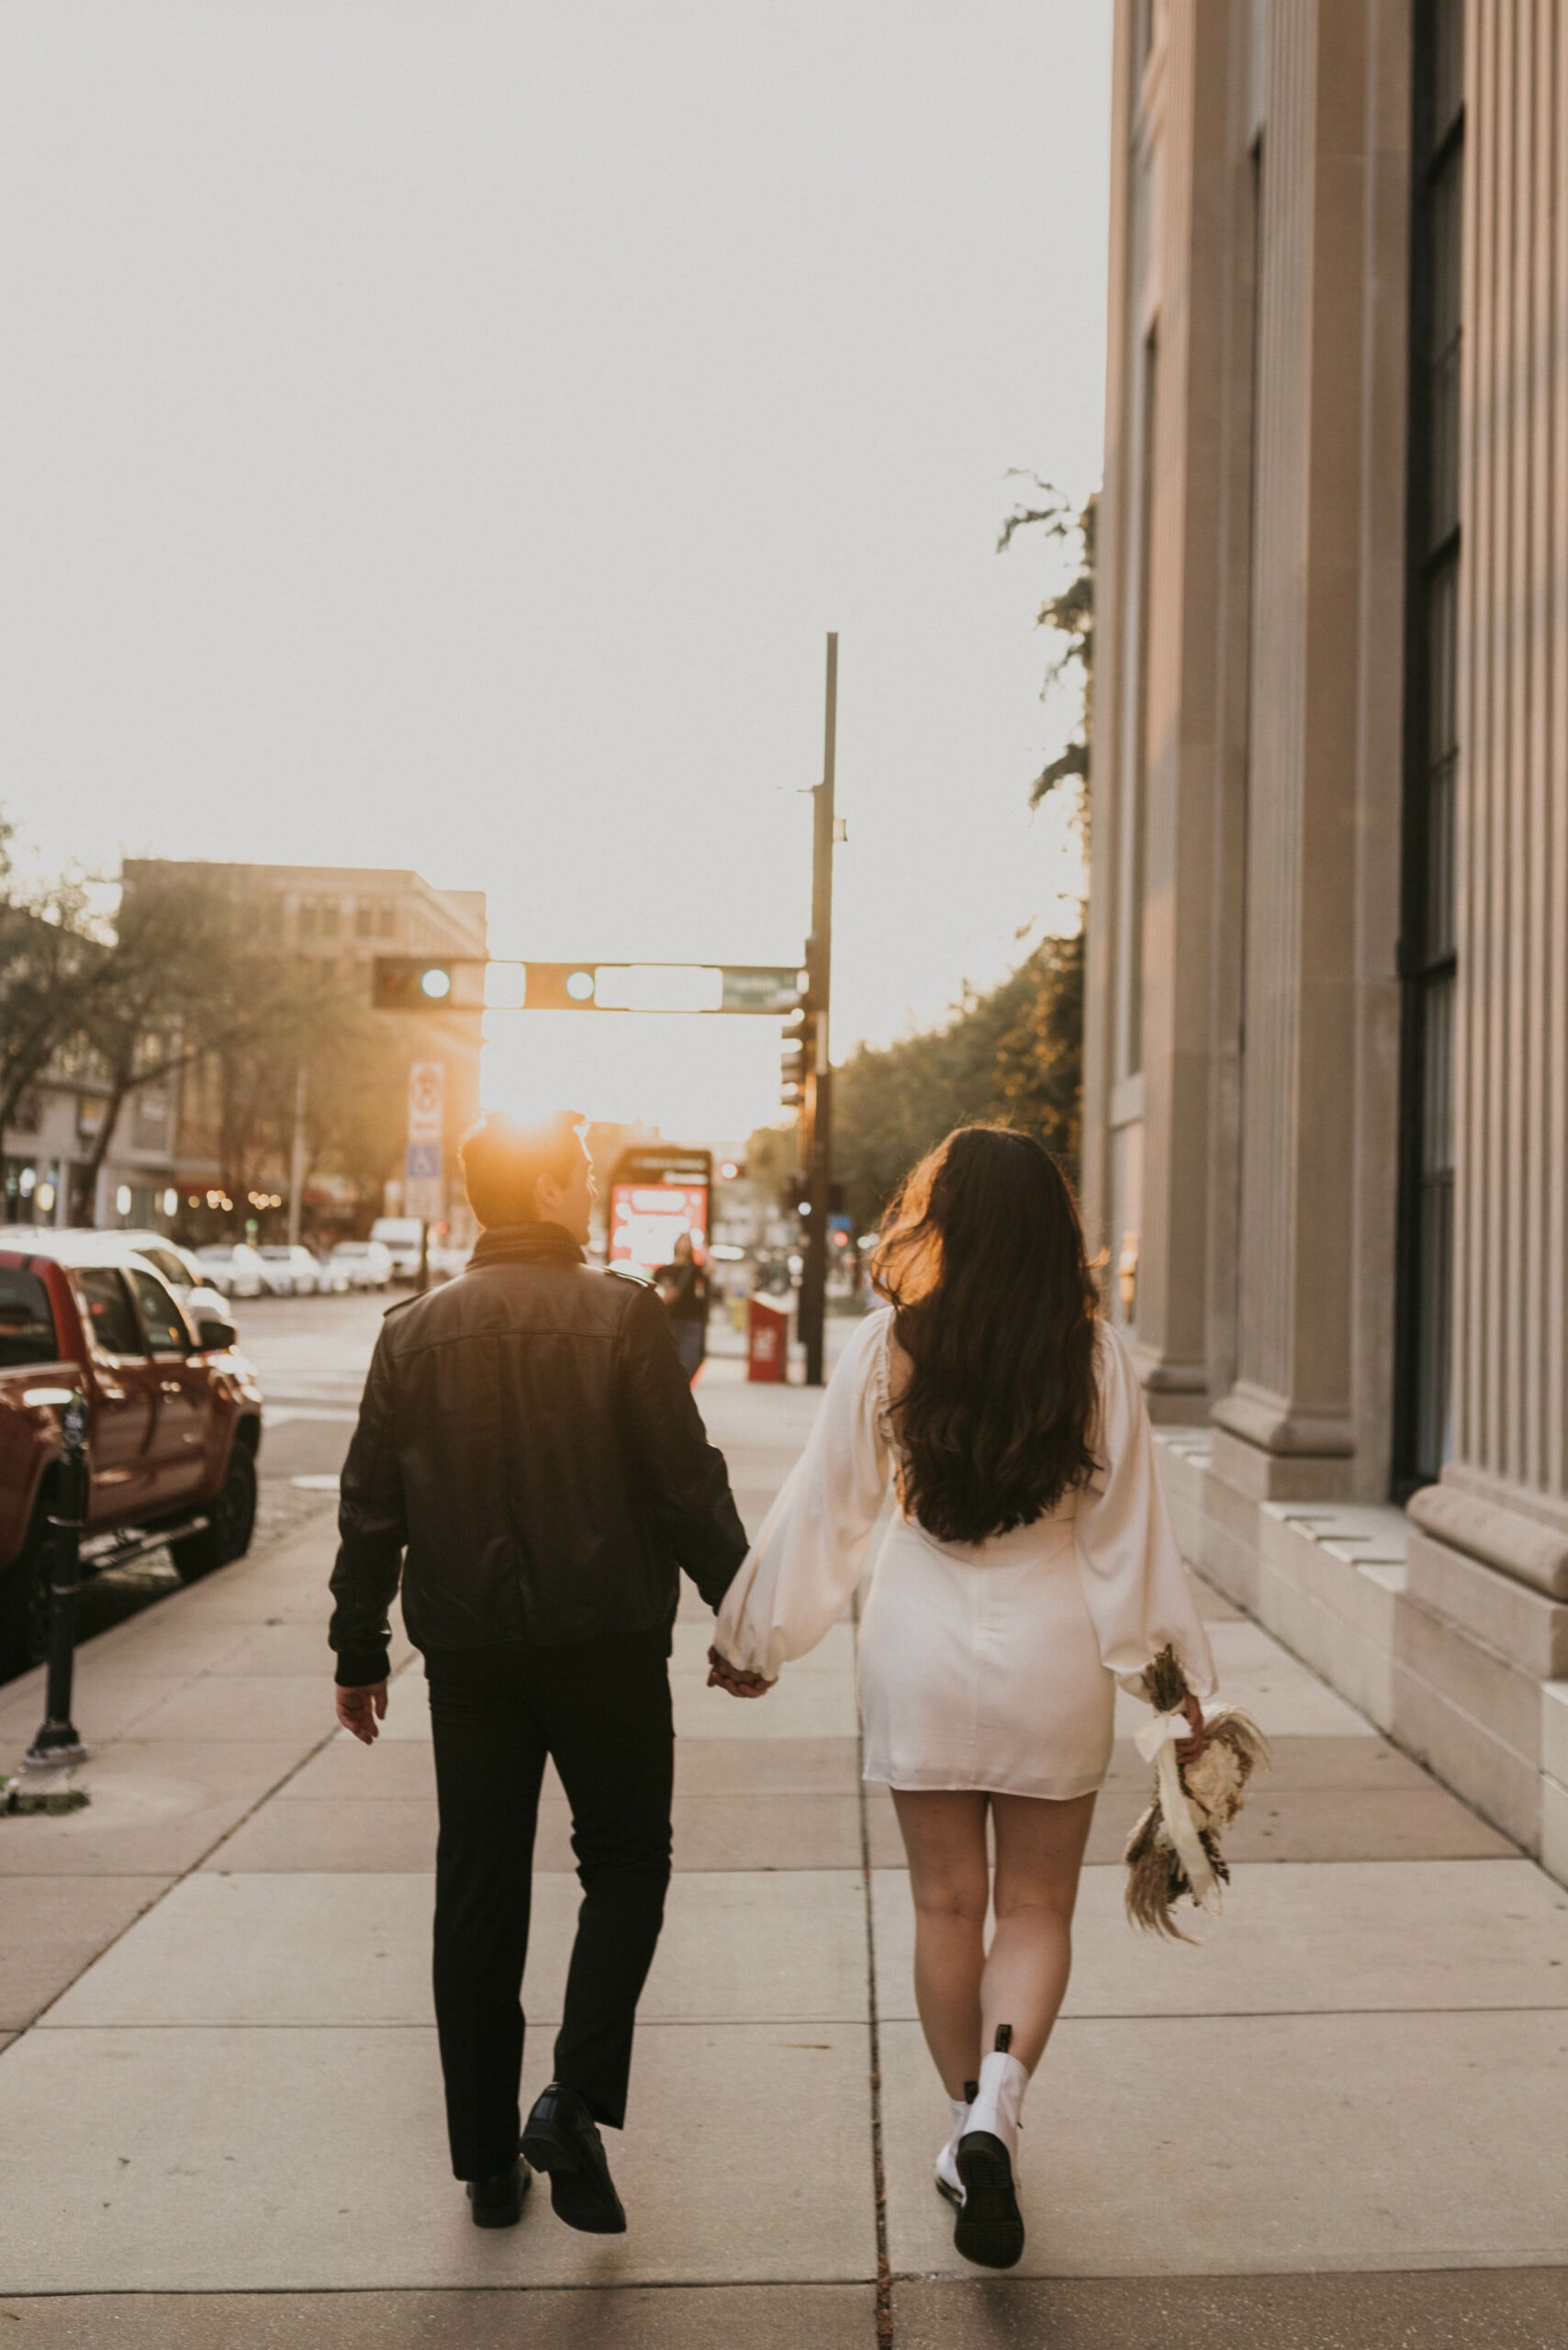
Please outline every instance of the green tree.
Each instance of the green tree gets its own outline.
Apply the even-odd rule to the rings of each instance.
[[[1094,592],[1097,494],[1077,510],[1054,486],[1036,476],[1028,476],[1036,503],[1021,502],[1003,523],[996,551],[1005,552],[1020,532],[1036,529],[1068,548],[1073,559],[1073,577],[1062,588],[1044,599],[1035,621],[1056,640],[1041,687],[1042,700],[1064,679],[1077,683],[1081,693],[1080,724],[1064,750],[1040,770],[1030,786],[1030,805],[1038,806],[1055,790],[1069,785],[1077,794],[1079,821],[1086,822],[1091,759],[1094,643]]]
[[[957,1125],[1000,1122],[1037,1136],[1075,1176],[1079,1146],[1079,1035],[1081,1027],[1082,942],[1079,934],[1044,940],[1016,972],[989,992],[969,994],[945,1025],[881,1048],[862,1045],[835,1074],[835,1172],[846,1187],[846,1205],[864,1227],[875,1223],[910,1167]]]
[[[102,948],[95,986],[82,1008],[78,1033],[105,1091],[101,1119],[88,1155],[73,1170],[73,1223],[92,1223],[99,1172],[110,1150],[122,1108],[133,1093],[185,1069],[210,1050],[252,1048],[270,1034],[279,1015],[281,994],[276,973],[263,979],[235,929],[230,904],[218,891],[187,878],[167,879],[122,894],[111,937]]]
[[[92,927],[86,888],[74,878],[39,885],[24,882],[14,862],[15,824],[0,811],[0,1131],[13,1122],[22,1096],[64,1046],[79,1035],[90,1004],[104,987],[104,944]]]
[[[754,1130],[747,1142],[745,1158],[747,1178],[751,1184],[780,1204],[786,1204],[791,1182],[799,1171],[799,1154],[797,1130],[793,1125],[768,1126]]]

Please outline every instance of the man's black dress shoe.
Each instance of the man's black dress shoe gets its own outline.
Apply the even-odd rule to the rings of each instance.
[[[553,2083],[543,2091],[532,2108],[522,2134],[522,2154],[532,2168],[550,2175],[553,2209],[566,2224],[582,2232],[604,2233],[625,2232],[625,2212],[614,2188],[599,2132],[581,2098],[568,2087]]]
[[[531,2181],[519,2158],[504,2170],[478,2181],[467,2183],[466,2192],[472,2205],[471,2217],[475,2225],[487,2228],[509,2228],[518,2223],[521,2215],[523,2197]]]

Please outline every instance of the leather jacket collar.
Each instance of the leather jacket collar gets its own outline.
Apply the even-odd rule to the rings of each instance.
[[[539,1221],[486,1229],[481,1235],[469,1259],[470,1270],[481,1270],[494,1264],[521,1264],[542,1262],[584,1262],[584,1251],[563,1227],[551,1222]]]

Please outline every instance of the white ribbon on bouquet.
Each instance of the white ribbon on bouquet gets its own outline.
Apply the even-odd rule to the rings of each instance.
[[[1222,1904],[1221,1886],[1201,1841],[1181,1781],[1177,1744],[1194,1735],[1184,1712],[1159,1714],[1136,1733],[1135,1742],[1143,1760],[1156,1763],[1161,1813],[1170,1840],[1184,1868],[1194,1900],[1207,1914],[1219,1915]]]

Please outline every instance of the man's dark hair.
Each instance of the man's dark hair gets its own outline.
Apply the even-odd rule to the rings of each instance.
[[[563,1111],[540,1124],[525,1125],[496,1112],[485,1115],[462,1137],[460,1158],[469,1202],[480,1225],[487,1229],[538,1221],[535,1184],[543,1174],[563,1184],[570,1180],[584,1147],[580,1136],[581,1113]]]

